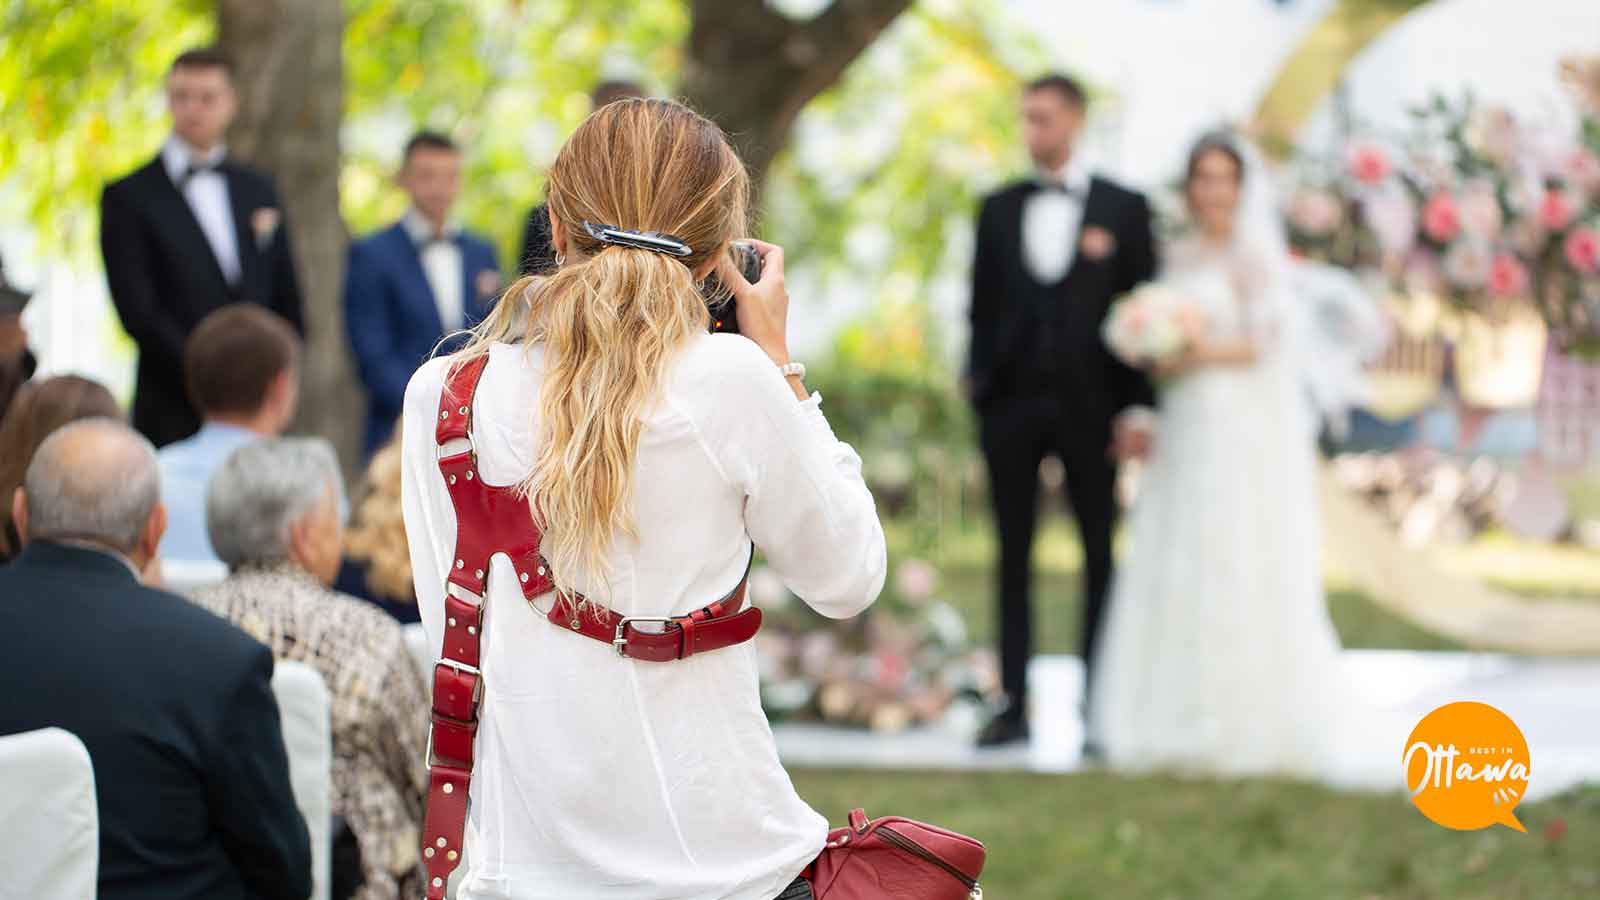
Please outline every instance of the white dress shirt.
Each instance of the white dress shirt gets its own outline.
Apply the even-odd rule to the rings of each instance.
[[[197,221],[228,284],[237,285],[242,275],[237,235],[226,178],[215,169],[196,173],[185,180],[184,175],[191,165],[215,167],[226,157],[226,148],[219,144],[206,154],[201,154],[173,134],[162,147],[162,160],[168,175],[184,196]]]
[[[1062,168],[1054,171],[1040,170],[1038,178],[1063,184],[1068,191],[1040,190],[1030,193],[1025,202],[1022,223],[1024,261],[1032,275],[1042,284],[1054,284],[1065,276],[1075,256],[1085,199],[1090,185],[1091,171],[1082,153],[1073,153]]]
[[[444,329],[448,332],[464,327],[463,262],[460,247],[454,240],[460,229],[455,223],[447,223],[442,234],[435,232],[434,228],[418,210],[411,208],[403,218],[401,223],[418,249],[421,262]]]
[[[780,762],[758,691],[758,649],[753,641],[668,663],[623,659],[609,646],[547,622],[552,593],[531,608],[504,556],[490,567],[483,669],[486,687],[477,744],[462,900],[772,900],[822,848],[830,823],[800,798]],[[819,393],[799,402],[766,353],[739,334],[699,334],[675,357],[664,374],[663,396],[647,410],[636,457],[631,503],[639,538],[614,537],[606,573],[571,572],[577,590],[625,615],[682,615],[721,596],[739,582],[752,540],[787,586],[815,611],[833,618],[853,617],[874,602],[886,578],[885,538],[855,450],[835,437],[821,410]],[[434,654],[442,644],[444,584],[456,537],[455,518],[433,439],[447,357],[425,362],[408,384],[402,421],[403,509],[422,624]],[[506,485],[524,478],[534,460],[545,350],[536,345],[494,344],[475,399],[473,418],[478,470],[485,483]]]

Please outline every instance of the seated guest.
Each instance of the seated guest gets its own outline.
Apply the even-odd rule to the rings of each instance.
[[[97,417],[118,418],[121,414],[113,397],[105,387],[96,382],[77,376],[63,375],[21,385],[11,407],[0,421],[0,563],[9,561],[20,551],[21,543],[11,512],[11,500],[39,446],[52,433],[65,424],[85,418]]]
[[[141,584],[140,573],[154,557],[165,526],[155,451],[148,441],[118,421],[93,418],[61,427],[39,446],[13,502],[13,516],[27,545],[16,561],[0,570],[0,628],[19,637],[0,657],[0,684],[15,686],[0,703],[0,735],[57,726],[82,739],[93,764],[100,837],[98,891],[99,900],[255,900],[304,900],[313,888],[308,832],[295,804],[276,702],[270,684],[274,661],[268,650],[239,630],[176,596]]]
[[[359,846],[364,884],[355,896],[368,899],[421,896],[420,833],[426,784],[425,754],[429,698],[398,623],[367,603],[330,590],[342,553],[341,475],[332,446],[320,438],[275,438],[236,450],[216,473],[207,495],[208,525],[214,547],[233,572],[223,583],[194,592],[193,601],[238,625],[271,648],[279,659],[303,661],[318,669],[331,694],[333,811],[347,822]]]
[[[487,312],[502,287],[493,247],[487,240],[466,231],[451,219],[451,209],[461,190],[461,152],[448,137],[423,131],[408,142],[397,181],[410,197],[412,206],[398,223],[350,246],[345,291],[346,325],[361,378],[368,392],[369,410],[364,452],[370,454],[390,437],[410,376],[447,335],[475,325]],[[446,343],[446,350],[461,346],[458,339]]]
[[[555,251],[552,244],[550,224],[547,204],[542,202],[530,209],[524,229],[521,252],[518,262],[518,274],[522,276],[548,273],[556,267]],[[591,112],[619,99],[642,98],[647,95],[643,87],[633,82],[625,80],[607,80],[596,86],[591,93]]]
[[[163,501],[168,510],[169,528],[160,553],[168,560],[216,561],[206,528],[205,496],[212,474],[237,447],[283,432],[293,416],[297,402],[300,339],[288,322],[260,305],[240,303],[222,307],[204,318],[185,343],[183,367],[190,400],[204,420],[198,433],[160,449]]]
[[[404,526],[401,496],[402,473],[399,443],[392,440],[374,455],[366,471],[364,496],[356,507],[355,521],[345,540],[345,558],[335,585],[336,589],[372,603],[402,623],[420,622],[414,591],[408,546]]]
[[[30,298],[29,294],[10,284],[4,273],[3,261],[0,261],[0,416],[3,416],[21,385],[31,378],[36,368],[36,359],[28,348],[27,333],[21,322],[21,312]]]

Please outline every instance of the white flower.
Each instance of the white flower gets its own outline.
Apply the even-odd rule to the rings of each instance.
[[[1193,307],[1186,298],[1160,282],[1143,286],[1119,300],[1114,306],[1103,327],[1102,334],[1112,352],[1124,361],[1133,365],[1145,365],[1162,362],[1182,352],[1192,339],[1194,315]]]
[[[1478,241],[1467,239],[1457,241],[1449,250],[1444,261],[1445,273],[1451,284],[1466,290],[1474,290],[1484,287],[1488,280],[1492,265],[1493,255],[1489,247]]]

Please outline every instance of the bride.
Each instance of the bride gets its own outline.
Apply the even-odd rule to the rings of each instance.
[[[1324,769],[1330,736],[1329,707],[1337,707],[1339,640],[1327,613],[1321,583],[1313,414],[1295,373],[1294,334],[1288,305],[1290,257],[1267,175],[1248,148],[1225,136],[1199,140],[1189,157],[1183,192],[1196,229],[1167,249],[1163,281],[1204,313],[1204,335],[1182,359],[1157,372],[1162,381],[1153,450],[1141,477],[1140,495],[1129,515],[1124,557],[1114,576],[1088,708],[1088,739],[1114,768],[1162,768],[1213,774],[1311,774]]]

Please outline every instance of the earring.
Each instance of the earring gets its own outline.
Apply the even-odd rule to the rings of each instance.
[[[557,267],[563,266],[565,262],[565,254],[557,250],[554,255],[555,263]]]

